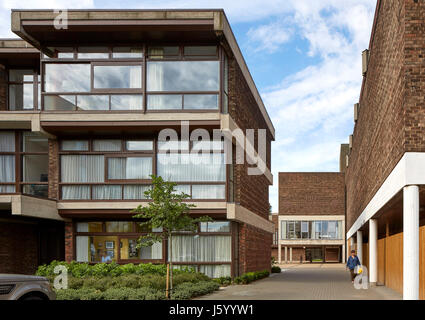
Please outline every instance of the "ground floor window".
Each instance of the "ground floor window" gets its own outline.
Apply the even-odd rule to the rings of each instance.
[[[196,232],[177,232],[173,236],[171,241],[159,242],[150,246],[138,248],[138,240],[141,235],[152,232],[161,233],[161,229],[142,228],[137,222],[131,220],[127,221],[83,221],[75,223],[75,260],[79,262],[96,263],[107,263],[111,262],[126,263],[139,263],[143,262],[164,263],[168,260],[173,262],[176,268],[190,267],[213,278],[231,276],[232,254],[232,244],[231,225],[229,221],[215,221],[200,223]],[[169,249],[172,242],[172,251]]]

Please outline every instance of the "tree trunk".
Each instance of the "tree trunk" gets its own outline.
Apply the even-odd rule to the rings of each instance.
[[[173,292],[173,274],[172,253],[172,235],[170,232],[169,242],[170,240],[170,260],[169,258],[170,266],[170,290],[172,294]]]

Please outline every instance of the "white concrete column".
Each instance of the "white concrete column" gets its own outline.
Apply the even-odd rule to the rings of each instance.
[[[361,264],[363,264],[363,241],[362,232],[363,231],[359,230],[357,232],[357,255],[359,259]]]
[[[282,246],[281,248],[281,244],[279,241],[278,248],[278,263],[281,264],[282,262],[281,256],[281,252]]]
[[[342,245],[342,250],[341,255],[342,255],[341,259],[342,263],[345,263],[346,261],[346,257],[345,259],[346,255],[346,251],[345,244]]]
[[[378,248],[377,250],[378,242],[378,223],[377,219],[370,219],[369,222],[369,281],[371,285],[376,285],[378,276]]]
[[[292,248],[291,246],[290,248],[290,263],[294,262],[293,261]]]
[[[285,262],[287,265],[288,261],[288,248],[289,247],[285,246]]]
[[[406,186],[403,190],[403,300],[419,300],[419,186]]]

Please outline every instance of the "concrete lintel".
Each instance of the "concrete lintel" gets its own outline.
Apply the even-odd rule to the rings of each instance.
[[[89,201],[59,201],[57,204],[59,210],[124,210],[130,210],[135,209],[139,204],[143,207],[147,206],[149,202],[129,201],[95,201],[97,202]],[[196,207],[196,209],[226,209],[226,202],[188,202],[188,204],[194,204]]]
[[[0,204],[5,205],[10,205],[12,215],[30,217],[46,219],[58,220],[63,221],[63,219],[59,216],[57,208],[56,201],[52,200],[44,199],[21,195],[2,195],[0,198]]]
[[[274,233],[275,228],[273,223],[266,219],[258,215],[246,208],[240,205],[233,203],[227,203],[227,219],[236,221],[248,224],[255,227],[270,233]]]

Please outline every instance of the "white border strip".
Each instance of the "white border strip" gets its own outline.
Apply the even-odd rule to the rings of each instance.
[[[369,219],[373,218],[376,213],[401,190],[408,185],[425,185],[425,153],[406,152],[384,182],[358,218],[347,233],[347,239],[351,238],[353,234],[357,232]]]

